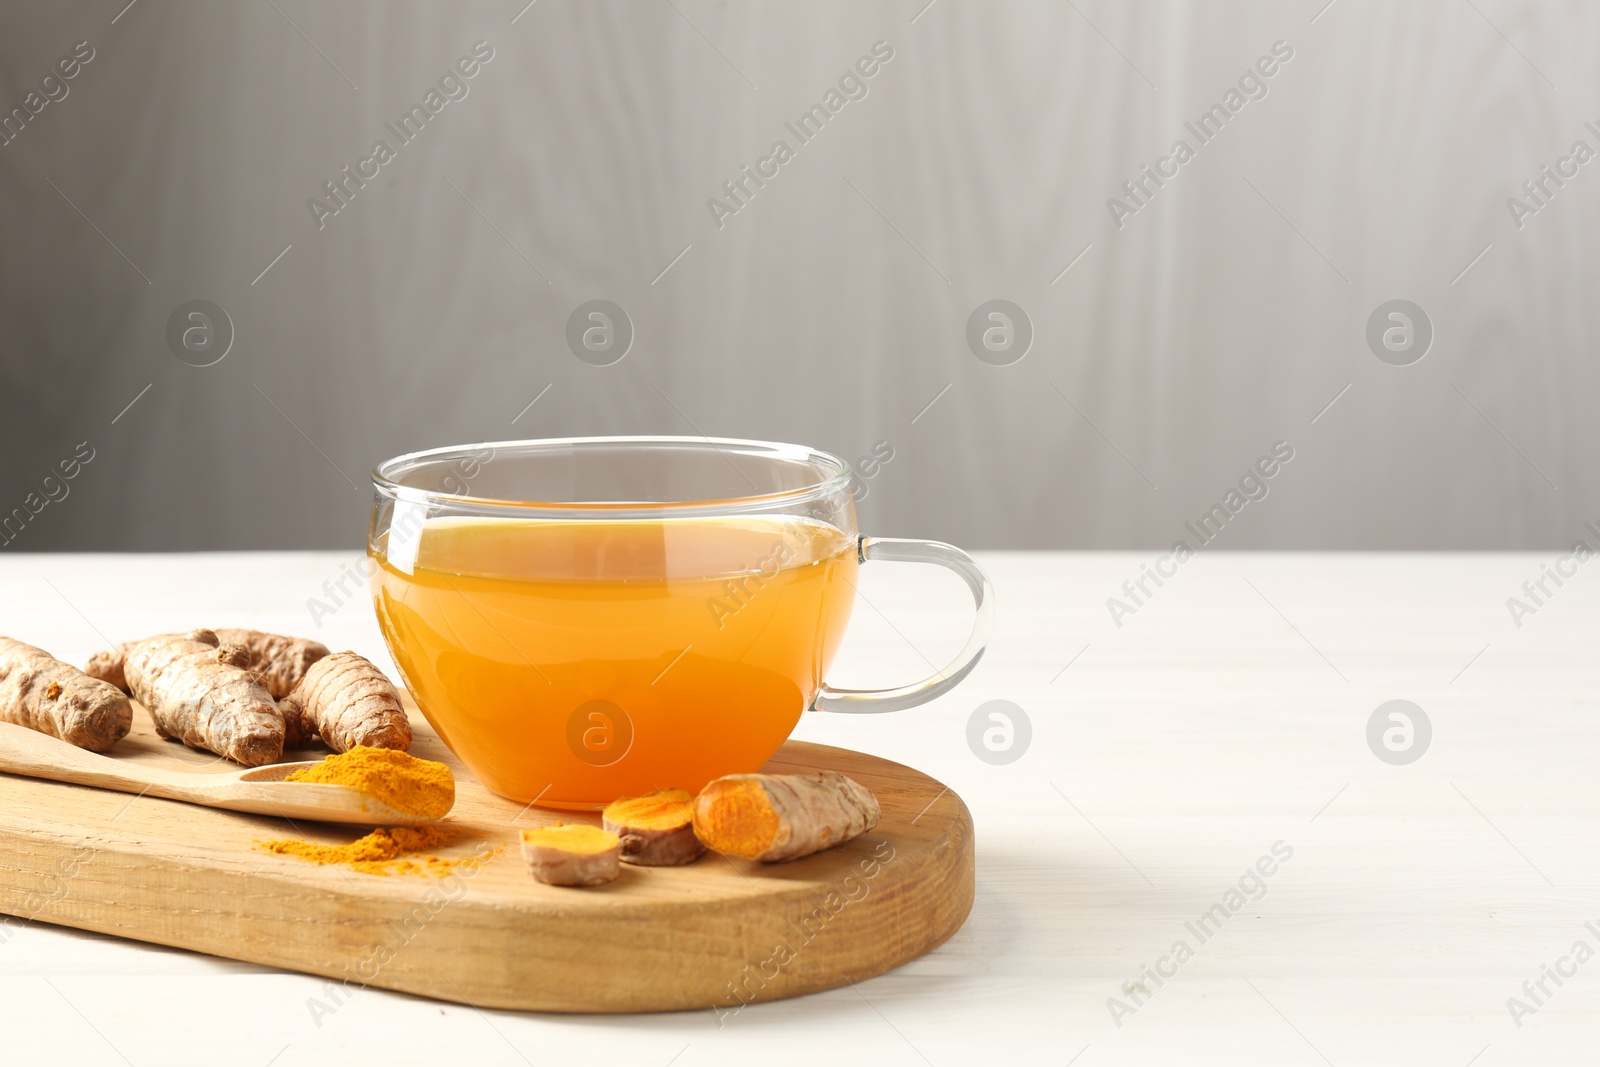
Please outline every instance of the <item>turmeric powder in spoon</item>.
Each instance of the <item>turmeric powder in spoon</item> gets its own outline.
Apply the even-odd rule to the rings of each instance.
[[[285,781],[342,785],[366,793],[399,812],[429,819],[440,819],[452,809],[455,797],[455,782],[450,768],[442,763],[418,758],[394,749],[356,746],[343,753],[331,755],[320,763],[289,773]]]

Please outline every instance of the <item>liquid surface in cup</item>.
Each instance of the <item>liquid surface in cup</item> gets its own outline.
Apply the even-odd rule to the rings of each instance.
[[[668,787],[697,791],[714,776],[756,771],[776,752],[812,701],[841,642],[854,600],[858,559],[855,538],[830,525],[791,516],[568,522],[455,517],[431,520],[422,528],[410,574],[375,552],[374,604],[389,647],[419,705],[449,747],[497,794],[543,806],[586,808]]]

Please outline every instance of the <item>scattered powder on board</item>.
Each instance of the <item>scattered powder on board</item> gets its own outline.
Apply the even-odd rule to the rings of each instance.
[[[322,865],[340,865],[364,873],[381,875],[426,873],[442,876],[458,866],[471,868],[482,862],[485,857],[450,859],[434,854],[434,850],[455,844],[469,836],[468,831],[456,826],[436,824],[418,827],[379,828],[352,842],[342,845],[326,845],[298,839],[285,839],[257,842],[258,849]]]

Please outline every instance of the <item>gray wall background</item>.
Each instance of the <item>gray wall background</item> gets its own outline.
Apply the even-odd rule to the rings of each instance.
[[[25,503],[54,465],[87,440],[95,457],[3,550],[357,547],[363,540],[369,467],[397,452],[465,440],[650,431],[804,441],[855,459],[886,439],[895,451],[861,504],[873,532],[941,537],[974,548],[1165,547],[1280,439],[1296,456],[1216,542],[1228,548],[1555,548],[1600,514],[1595,452],[1596,230],[1600,161],[1589,163],[1518,229],[1505,201],[1600,123],[1600,5],[1573,2],[1009,3],[909,0],[877,3],[517,0],[455,4],[10,0],[0,12],[0,107],[15,108],[80,40],[96,55],[0,154],[0,514]],[[481,39],[495,58],[320,231],[307,205]],[[1158,158],[1279,39],[1294,58],[1120,230],[1105,201]],[[623,306],[637,334],[626,359],[600,368],[577,360],[564,341],[568,315],[592,297]],[[197,297],[224,307],[237,334],[226,359],[201,369],[176,359],[164,336],[173,309]],[[1379,362],[1363,338],[1369,314],[1394,297],[1420,304],[1436,331],[1427,357],[1405,368]],[[1036,334],[1026,357],[1006,367],[980,362],[964,340],[969,314],[993,297],[1019,304]],[[895,55],[808,145],[784,130],[881,39]],[[797,155],[719,230],[705,201],[781,137]]]

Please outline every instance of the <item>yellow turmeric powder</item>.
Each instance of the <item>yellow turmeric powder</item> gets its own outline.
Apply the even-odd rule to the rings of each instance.
[[[382,875],[428,873],[443,875],[458,865],[475,866],[483,858],[449,859],[432,854],[432,850],[455,844],[467,836],[467,831],[456,826],[435,824],[418,827],[379,828],[352,842],[342,845],[324,845],[304,840],[286,839],[258,842],[257,849],[291,857],[322,865],[338,864],[363,873]]]
[[[399,812],[429,819],[443,818],[454,805],[455,785],[452,772],[445,764],[417,758],[398,750],[357,745],[345,753],[331,755],[317,765],[292,772],[285,781],[343,785],[366,793]]]

